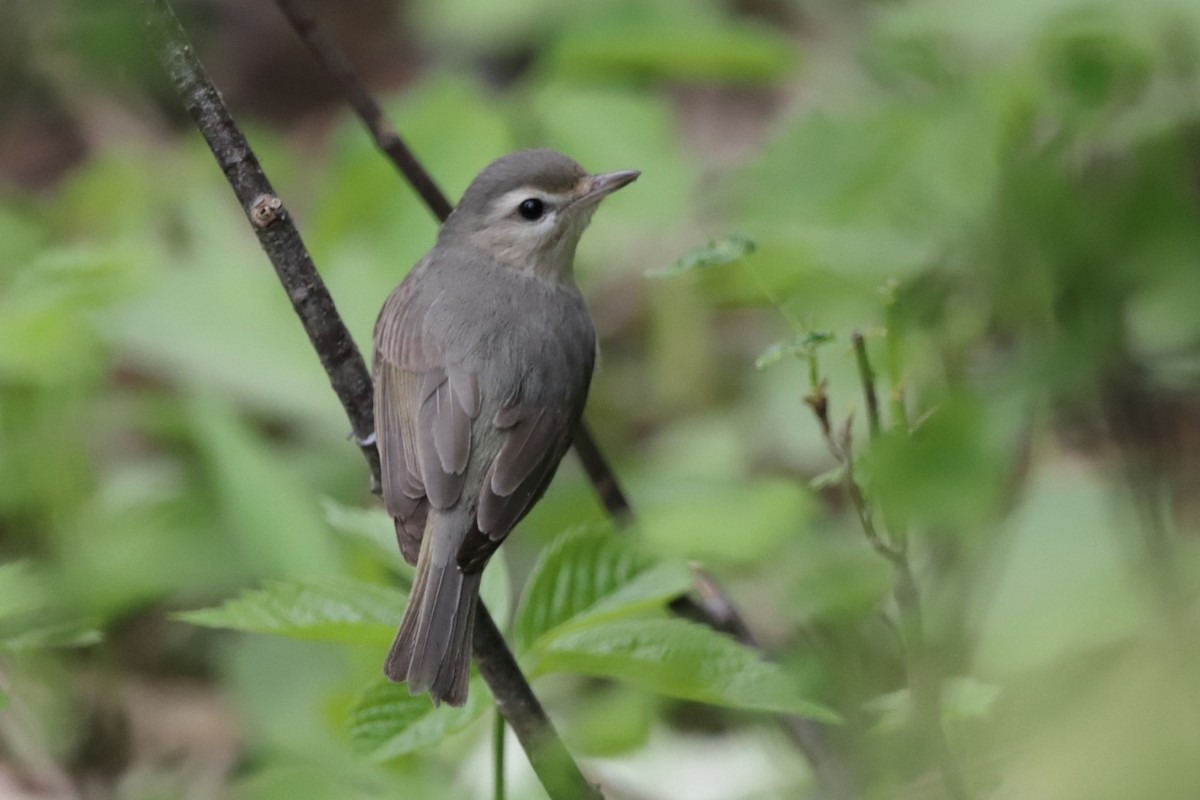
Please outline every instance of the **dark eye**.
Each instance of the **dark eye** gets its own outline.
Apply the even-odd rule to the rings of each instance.
[[[518,212],[525,220],[534,221],[540,219],[546,210],[542,200],[535,198],[528,198],[521,202],[518,208]]]

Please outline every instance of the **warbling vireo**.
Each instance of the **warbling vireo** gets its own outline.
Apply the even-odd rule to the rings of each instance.
[[[639,177],[634,169],[593,175],[565,155],[549,150],[527,150],[506,155],[486,167],[473,181],[441,228],[435,245],[385,301],[374,331],[375,425],[382,466],[382,494],[405,559],[417,566],[408,603],[384,670],[390,679],[407,682],[412,693],[428,690],[434,702],[462,705],[467,698],[470,649],[481,573],[494,551],[544,492],[568,446],[585,404],[596,352],[594,326],[572,273],[576,246],[601,198]]]

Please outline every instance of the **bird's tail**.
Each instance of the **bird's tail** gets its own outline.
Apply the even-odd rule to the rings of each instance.
[[[435,705],[443,701],[454,706],[462,706],[467,699],[471,644],[481,573],[463,574],[457,563],[458,547],[465,531],[458,531],[453,517],[434,513],[424,534],[408,603],[396,638],[385,663],[385,674],[395,682],[407,682],[411,693],[415,694],[428,690]]]

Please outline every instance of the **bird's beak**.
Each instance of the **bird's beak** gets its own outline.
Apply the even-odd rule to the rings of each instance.
[[[591,177],[591,185],[581,199],[593,201],[597,201],[603,197],[627,185],[637,179],[641,173],[637,170],[623,170],[598,174]]]

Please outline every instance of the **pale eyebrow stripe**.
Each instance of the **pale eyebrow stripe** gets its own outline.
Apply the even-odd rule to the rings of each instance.
[[[514,210],[520,202],[526,199],[533,198],[539,199],[553,208],[562,204],[563,194],[554,194],[529,186],[524,186],[506,193],[496,202],[502,210]]]

